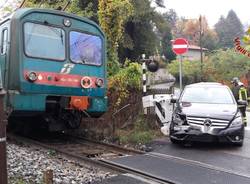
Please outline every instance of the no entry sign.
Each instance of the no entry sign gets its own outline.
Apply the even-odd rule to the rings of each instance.
[[[173,44],[172,49],[175,54],[178,55],[185,54],[183,53],[187,52],[188,48],[188,41],[185,39],[181,38],[177,38],[177,39],[173,41]]]

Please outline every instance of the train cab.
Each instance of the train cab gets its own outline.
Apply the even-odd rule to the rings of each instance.
[[[2,83],[7,92],[5,99],[5,108],[11,117],[22,116],[36,116],[43,117],[51,129],[74,128],[78,127],[83,117],[98,117],[104,113],[107,109],[107,100],[106,93],[107,89],[106,62],[106,47],[104,34],[97,24],[87,19],[56,10],[34,9],[25,8],[18,10],[0,23],[0,64]]]

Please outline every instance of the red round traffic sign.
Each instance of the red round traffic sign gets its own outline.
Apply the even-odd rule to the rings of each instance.
[[[182,38],[178,38],[173,41],[172,49],[175,54],[180,55],[185,53],[186,51],[187,53],[188,47],[188,41],[186,39]]]

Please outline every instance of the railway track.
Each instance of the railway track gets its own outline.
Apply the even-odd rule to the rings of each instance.
[[[8,140],[15,141],[21,143],[29,144],[45,148],[67,156],[71,158],[86,162],[94,166],[114,171],[118,173],[128,173],[142,177],[148,179],[149,181],[153,181],[157,183],[173,183],[166,180],[150,174],[143,172],[139,170],[135,170],[132,168],[124,167],[113,162],[111,160],[115,158],[119,158],[144,154],[144,152],[132,149],[124,148],[116,145],[84,139],[84,138],[66,135],[59,135],[52,137],[40,138],[42,137],[25,137],[12,134],[8,134]]]
[[[39,138],[27,138],[9,134],[8,138],[22,143],[43,147],[68,156],[73,159],[85,162],[95,167],[101,168],[123,174],[128,173],[143,178],[149,182],[147,183],[177,183],[181,184],[188,183],[216,183],[220,184],[229,183],[244,183],[248,184],[250,180],[249,175],[233,170],[222,169],[224,167],[218,167],[204,163],[164,154],[153,152],[145,153],[143,152],[125,148],[110,144],[88,140],[82,138],[69,136],[59,136],[52,138],[47,137],[43,139]],[[195,180],[191,179],[195,177]]]

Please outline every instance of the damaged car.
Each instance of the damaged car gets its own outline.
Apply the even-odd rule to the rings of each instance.
[[[198,83],[187,85],[183,91],[178,99],[173,99],[170,101],[176,105],[173,112],[172,119],[170,126],[170,139],[172,143],[199,142],[224,142],[233,143],[234,145],[241,146],[243,145],[244,135],[244,128],[242,116],[238,107],[238,104],[242,105],[246,105],[248,103],[245,101],[236,101],[229,87],[226,86],[219,83],[212,83],[205,82],[201,83]]]

